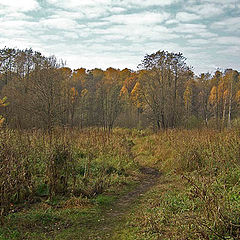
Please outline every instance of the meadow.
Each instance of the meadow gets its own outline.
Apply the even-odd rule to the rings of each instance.
[[[1,212],[0,239],[240,239],[240,182],[240,133],[238,129],[226,130],[221,132],[209,129],[193,130],[167,130],[156,133],[146,130],[134,130],[116,128],[111,132],[94,128],[81,130],[56,128],[51,133],[40,130],[29,131],[1,130],[0,141],[0,157],[1,161],[0,176],[0,206]],[[144,184],[143,180],[146,175],[142,168],[158,171],[157,183],[151,184],[154,178],[149,178],[148,188],[137,187]],[[118,201],[126,201],[125,207],[119,207]],[[113,210],[115,214],[108,214]]]

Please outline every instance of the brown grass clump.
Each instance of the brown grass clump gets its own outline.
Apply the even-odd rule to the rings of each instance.
[[[91,206],[90,200],[85,197],[71,197],[71,198],[64,202],[63,207],[64,209],[79,208],[83,208],[87,206]]]

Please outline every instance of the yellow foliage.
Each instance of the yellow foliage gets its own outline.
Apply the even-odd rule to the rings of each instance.
[[[221,82],[218,87],[218,98],[224,98],[225,88],[226,90],[225,83],[223,82]]]
[[[74,97],[78,95],[78,92],[77,91],[73,86],[70,90],[71,95]]]
[[[235,98],[238,104],[239,102],[240,104],[240,90],[238,91],[237,92]]]
[[[128,91],[130,93],[134,87],[137,81],[138,77],[135,73],[132,73],[131,76],[127,77],[124,82],[124,85]]]
[[[189,86],[188,85],[184,93],[184,101],[186,109],[188,109],[192,99],[192,88]]]
[[[131,93],[132,96],[136,95],[136,93],[140,91],[141,87],[139,82],[137,82],[134,87]]]
[[[107,85],[117,84],[115,83],[118,81],[119,75],[119,70],[117,70],[113,68],[109,67],[111,68],[106,69],[105,73],[103,74],[105,74],[104,83]]]
[[[87,89],[83,89],[81,92],[81,96],[84,97],[88,92],[88,90]]]
[[[229,94],[229,91],[227,90],[225,90],[223,95],[223,99],[226,100]]]
[[[74,102],[75,101],[78,95],[78,94],[77,90],[73,87],[70,89],[70,93],[71,101]]]
[[[128,94],[128,91],[125,85],[124,85],[121,90],[120,92],[120,96],[123,96]]]
[[[7,98],[5,97],[2,99],[0,99],[0,107],[4,107],[8,105],[8,103],[6,103]],[[1,127],[5,119],[0,115],[0,127]]]
[[[70,68],[66,67],[63,67],[58,70],[61,71],[63,74],[65,78],[70,78],[72,74],[72,70]]]
[[[79,68],[81,69],[74,70],[73,75],[73,81],[76,82],[80,82],[82,86],[84,86],[86,82],[86,75],[87,77],[86,69],[84,68]]]
[[[139,82],[137,82],[134,87],[131,93],[131,98],[134,103],[138,108],[142,107],[143,103],[142,104],[141,93],[141,86]]]
[[[0,99],[0,107],[4,107],[8,105],[10,103],[6,103],[7,97],[2,98],[4,99]]]
[[[0,117],[0,127],[1,127],[5,119],[1,116]]]
[[[217,94],[217,90],[216,86],[213,86],[213,88],[211,90],[209,98],[209,102],[212,104],[214,104],[216,101]]]

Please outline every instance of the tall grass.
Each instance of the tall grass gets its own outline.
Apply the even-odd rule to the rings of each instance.
[[[60,195],[65,196],[77,196],[81,195],[91,197],[100,193],[109,187],[115,182],[122,181],[126,178],[133,165],[131,147],[131,140],[128,139],[128,135],[123,135],[118,133],[112,134],[96,129],[87,129],[82,131],[65,129],[56,129],[50,134],[43,131],[29,131],[1,130],[0,135],[0,212],[3,221],[3,216],[13,209],[16,204],[33,202],[48,198],[52,199],[56,196]]]
[[[151,165],[159,168],[168,175],[169,179],[177,179],[180,181],[177,176],[181,176],[183,188],[179,189],[179,193],[173,193],[174,196],[167,200],[165,196],[161,197],[159,201],[158,208],[152,208],[151,214],[147,213],[147,219],[151,219],[146,226],[153,226],[157,229],[161,229],[162,222],[155,216],[160,216],[165,219],[171,219],[176,222],[176,217],[181,233],[176,234],[179,238],[171,238],[175,239],[240,239],[240,144],[240,135],[237,129],[221,132],[209,130],[170,130],[149,136],[145,137],[142,144],[137,145],[135,152],[141,152],[138,156],[139,161],[146,162],[149,160]],[[166,211],[171,204],[180,209],[177,215],[173,210]],[[176,202],[173,202],[175,198],[180,199]],[[179,237],[182,233],[183,238]],[[185,226],[184,229],[180,226]]]

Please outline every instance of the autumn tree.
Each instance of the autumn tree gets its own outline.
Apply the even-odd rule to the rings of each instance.
[[[6,48],[0,50],[0,66],[1,78],[2,86],[8,84],[8,82],[12,80],[12,79],[16,73],[15,69],[16,63],[15,58],[19,51],[21,50],[11,49],[13,48],[8,48],[4,47]]]
[[[184,97],[184,102],[186,114],[186,115],[188,119],[191,113],[192,104],[193,92],[192,86],[191,82],[188,82],[185,89],[183,97]]]
[[[213,85],[210,93],[209,100],[212,105],[216,121],[216,126],[218,130],[220,126],[219,123],[219,119],[221,114],[220,113],[220,101],[221,99],[219,93],[219,85],[221,81],[222,77],[222,74],[218,69],[215,73],[214,77],[211,80]]]
[[[123,104],[123,106],[124,112],[123,110],[121,114],[122,122],[123,126],[131,127],[135,127],[136,126],[141,127],[141,116],[142,110],[140,104],[139,104],[136,90],[137,86],[136,85],[138,82],[138,74],[135,72],[129,72],[131,73],[125,75],[125,79],[124,79],[120,93]]]
[[[20,69],[15,67],[14,73],[15,75],[13,79],[6,84],[2,91],[8,98],[11,104],[7,109],[6,115],[8,120],[13,126],[21,128],[32,127],[45,127],[50,130],[54,124],[61,124],[62,115],[66,110],[65,98],[63,98],[63,80],[64,78],[62,72],[58,70],[59,66],[55,57],[51,57],[47,58],[38,53],[30,53],[33,55],[22,57],[23,52],[19,52],[21,57],[17,57],[15,66],[20,66]],[[27,58],[31,57],[31,61]],[[20,65],[20,60],[23,62]],[[25,66],[24,71],[22,66]]]
[[[26,95],[28,88],[29,81],[29,77],[31,73],[35,66],[34,65],[33,58],[36,53],[29,49],[24,50],[14,49],[9,49],[5,48],[0,51],[2,60],[0,64],[1,78],[3,84],[2,87],[2,95],[7,95],[12,103],[9,107],[6,108],[4,114],[8,123],[13,123],[15,127],[21,125],[20,121],[26,125],[26,122],[30,119],[26,117],[26,113],[21,108],[26,106]],[[39,52],[38,55],[42,55]]]
[[[225,73],[225,80],[226,78],[228,88],[227,92],[226,97],[225,95],[226,99],[228,94],[228,124],[227,124],[229,128],[231,127],[231,123],[232,107],[235,95],[236,95],[237,91],[237,85],[239,80],[238,75],[239,77],[239,73],[238,72],[231,69],[227,69]]]
[[[225,121],[226,117],[227,114],[227,126],[231,128],[231,116],[233,112],[234,108],[233,107],[235,103],[235,97],[237,93],[237,88],[239,80],[238,77],[239,73],[238,72],[231,69],[228,69],[223,73],[219,71],[216,71],[215,74],[211,80],[212,84],[211,93],[210,91],[209,101],[212,106],[212,108],[216,121],[217,128],[221,127],[220,126],[220,119],[222,122],[222,127],[226,126],[225,125]]]
[[[6,103],[7,98],[5,97],[2,99],[0,99],[0,108],[2,108],[8,105],[7,101]],[[5,119],[4,119],[2,115],[0,115],[0,127],[1,127]]]
[[[193,74],[191,68],[187,66],[185,57],[180,53],[172,53],[165,51],[161,51],[145,56],[137,72],[126,68],[122,70],[111,68],[104,70],[95,68],[90,70],[82,68],[72,70],[54,57],[45,57],[40,52],[36,52],[31,49],[19,49],[5,48],[0,50],[0,99],[6,96],[11,104],[1,109],[1,114],[6,119],[5,124],[13,128],[29,128],[36,127],[45,128],[49,130],[56,126],[102,127],[106,129],[111,129],[115,126],[130,127],[146,127],[151,124],[158,129],[163,129],[181,126],[190,126],[189,123],[197,123],[204,122],[207,127],[209,122],[216,123],[217,128],[231,126],[232,119],[239,117],[240,95],[239,72],[228,68],[225,72],[216,71],[214,75],[202,74],[198,77]]]
[[[101,125],[105,128],[103,129],[107,129],[111,130],[113,127],[114,123],[119,115],[122,108],[122,105],[120,93],[122,86],[120,79],[120,74],[119,70],[112,68],[108,68],[104,73],[104,75],[100,82],[99,82],[97,90],[98,94],[102,118],[101,116]]]
[[[142,87],[142,96],[144,100],[146,108],[144,112],[147,112],[150,119],[156,123],[157,129],[163,128],[174,127],[176,126],[183,112],[184,106],[183,93],[184,95],[184,87],[185,83],[189,78],[191,76],[189,67],[185,64],[186,58],[180,53],[170,53],[166,51],[159,51],[150,55],[146,55],[140,66],[141,70],[139,74],[140,83]]]
[[[58,70],[58,65],[57,61],[55,57],[51,57],[45,60],[45,64],[43,69],[36,69],[32,74],[30,78],[29,91],[28,96],[31,100],[30,105],[28,105],[28,109],[32,112],[36,114],[43,125],[50,131],[54,125],[61,123],[62,115],[66,111],[67,103],[65,98],[63,98],[64,94],[62,94],[62,90],[64,77],[62,76],[63,72]]]
[[[209,73],[204,74],[203,72],[196,80],[196,85],[198,89],[198,93],[196,101],[197,106],[196,107],[196,111],[198,111],[199,115],[198,117],[205,122],[205,126],[208,126],[208,121],[211,116],[211,114],[209,102],[209,98],[211,90],[211,86],[210,82],[211,76]]]

